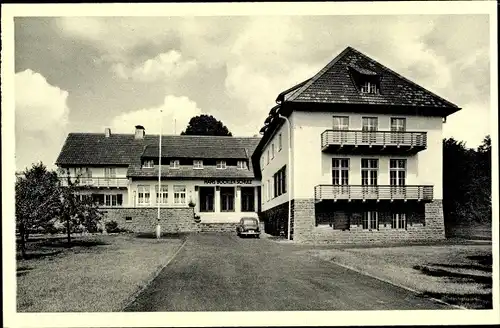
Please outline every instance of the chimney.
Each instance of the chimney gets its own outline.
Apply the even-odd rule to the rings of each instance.
[[[111,129],[109,128],[105,128],[105,137],[108,138],[111,136]]]
[[[141,125],[136,125],[135,128],[135,139],[143,139],[145,134],[145,128]]]

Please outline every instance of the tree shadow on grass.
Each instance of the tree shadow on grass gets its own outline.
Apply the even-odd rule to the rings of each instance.
[[[26,260],[39,259],[41,258],[54,256],[62,252],[62,251],[58,250],[60,251],[44,252],[36,251],[32,252],[28,252],[26,255],[26,258],[23,258],[21,254],[17,254],[16,257],[17,260],[21,260],[26,259]]]
[[[426,297],[430,297],[434,298],[439,299],[448,303],[474,309],[493,309],[493,301],[491,293],[487,294],[472,293],[468,294],[442,293],[428,292],[424,292],[422,295]]]
[[[430,267],[426,266],[420,266],[418,265],[413,267],[415,269],[420,271],[428,276],[441,277],[447,278],[452,281],[457,282],[471,282],[480,284],[484,284],[490,287],[492,286],[492,276],[484,276],[462,273],[449,271]]]
[[[110,244],[100,240],[81,240],[75,239],[77,240],[73,240],[69,243],[65,240],[48,240],[44,242],[43,241],[40,245],[45,247],[64,248],[69,248],[78,246],[79,247],[83,247],[87,248],[106,245]]]
[[[464,264],[447,264],[433,263],[428,264],[431,266],[438,266],[448,268],[465,269],[481,271],[486,272],[492,272],[492,268],[493,267],[484,265]]]
[[[467,258],[471,260],[475,261],[479,264],[485,266],[492,266],[492,254],[487,254],[489,255],[482,255],[468,256]]]
[[[26,275],[29,271],[33,270],[33,268],[28,266],[19,266],[16,271],[16,276],[18,277]]]
[[[187,234],[185,233],[161,233],[161,239],[182,239],[186,238]],[[155,233],[151,233],[147,232],[148,233],[137,233],[136,232],[135,237],[141,239],[155,239],[157,238]]]

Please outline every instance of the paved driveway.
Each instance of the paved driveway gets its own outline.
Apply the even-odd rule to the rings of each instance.
[[[186,244],[176,257],[125,311],[268,311],[345,310],[418,309],[442,309],[446,307],[429,299],[423,298],[408,291],[366,276],[300,252],[310,246],[277,243],[264,239],[241,239],[232,234],[194,234],[189,236]]]

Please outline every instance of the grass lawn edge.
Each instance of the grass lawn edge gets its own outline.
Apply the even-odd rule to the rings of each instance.
[[[470,309],[457,305],[448,303],[440,299],[432,297],[424,296],[424,293],[401,284],[396,283],[388,279],[383,278],[373,274],[371,274],[363,270],[358,269],[341,263],[333,260],[329,260],[339,266],[356,272],[392,285],[409,291],[418,295],[421,295],[427,298],[442,304],[458,309],[464,310],[468,310]],[[322,259],[326,261],[326,259]]]
[[[187,242],[187,239],[184,239],[182,243],[172,256],[168,260],[165,264],[158,266],[156,270],[151,274],[144,284],[123,301],[120,304],[117,309],[117,311],[122,311],[135,301],[138,296],[149,286],[165,267],[167,267],[182,249]]]

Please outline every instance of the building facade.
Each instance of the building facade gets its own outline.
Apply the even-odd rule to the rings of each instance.
[[[254,163],[260,167],[256,171],[262,182],[262,218],[269,233],[287,235],[297,241],[359,242],[366,241],[433,239],[444,239],[444,222],[442,208],[442,127],[447,116],[459,110],[457,106],[426,90],[349,46],[313,77],[278,95],[277,104],[270,112],[261,131],[263,136],[253,156]]]
[[[442,202],[442,128],[447,116],[459,110],[457,106],[421,87],[349,46],[313,77],[279,94],[261,130],[262,138],[247,138],[204,136],[163,136],[160,156],[159,135],[146,135],[144,127],[136,126],[135,134],[112,134],[108,128],[103,134],[70,133],[57,161],[62,179],[79,177],[82,197],[86,194],[95,199],[105,210],[107,220],[113,220],[133,231],[152,231],[157,222],[159,204],[162,225],[173,231],[208,231],[213,224],[225,224],[228,231],[234,231],[234,223],[244,216],[259,217],[268,234],[286,236],[298,242],[362,242],[396,240],[444,239],[444,224]],[[194,223],[193,216],[199,216],[207,230]]]
[[[68,178],[80,186],[79,197],[91,197],[103,208],[107,220],[115,220],[121,225],[133,231],[152,231],[157,222],[159,206],[162,219],[167,220],[166,225],[179,231],[190,231],[198,229],[192,223],[195,215],[200,217],[201,223],[236,223],[242,217],[257,217],[260,203],[259,197],[260,183],[255,177],[250,157],[260,138],[247,138],[204,136],[162,136],[161,161],[160,166],[159,135],[146,135],[144,127],[139,125],[133,134],[112,134],[108,128],[103,134],[81,133],[70,133],[56,162],[61,180],[66,185]]]

